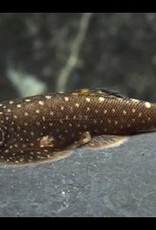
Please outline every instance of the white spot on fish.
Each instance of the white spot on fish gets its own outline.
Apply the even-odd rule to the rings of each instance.
[[[111,120],[110,119],[106,120],[109,122],[107,123],[111,123]]]
[[[86,100],[88,102],[90,102],[90,98],[87,97]]]
[[[64,97],[65,101],[69,101],[69,97]]]
[[[40,122],[36,121],[36,125],[39,126],[40,124]]]
[[[25,102],[30,102],[32,100],[30,99],[25,99]]]
[[[141,117],[142,113],[140,113],[139,112],[138,117]]]
[[[94,124],[97,124],[97,120],[95,118],[93,121]]]
[[[139,102],[139,100],[137,99],[132,99],[134,98],[130,99],[134,102]]]
[[[146,108],[150,108],[151,107],[151,103],[147,102],[145,102],[145,106]]]
[[[46,95],[45,98],[47,99],[51,99],[51,96],[50,95]]]
[[[123,114],[126,115],[127,114],[126,110],[123,110]]]
[[[42,101],[37,102],[41,105],[44,105],[44,102]]]
[[[104,98],[103,97],[99,97],[98,101],[99,99],[99,102],[103,102],[104,100]]]
[[[76,103],[75,106],[78,107],[79,107],[79,103]]]
[[[24,115],[27,116],[29,115],[28,112],[25,112]]]
[[[21,108],[23,106],[21,104],[17,104],[17,108]]]
[[[76,119],[76,115],[74,115],[73,117],[74,121]]]
[[[43,116],[42,119],[44,122],[46,120],[45,116]]]
[[[114,123],[116,126],[118,123],[118,121],[115,120]]]

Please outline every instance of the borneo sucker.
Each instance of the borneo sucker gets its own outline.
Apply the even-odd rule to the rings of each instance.
[[[0,162],[11,164],[22,164],[40,162],[48,160],[55,161],[66,157],[70,154],[72,149],[79,147],[85,147],[89,148],[94,147],[108,147],[117,143],[118,144],[122,143],[127,135],[153,130],[156,126],[156,104],[125,97],[113,92],[102,89],[82,89],[71,92],[40,95],[12,100],[0,103]]]

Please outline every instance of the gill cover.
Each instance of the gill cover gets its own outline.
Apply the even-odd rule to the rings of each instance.
[[[5,138],[4,137],[4,131],[2,127],[0,127],[0,148],[3,146]]]

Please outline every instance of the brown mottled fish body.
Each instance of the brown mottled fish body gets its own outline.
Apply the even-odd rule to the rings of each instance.
[[[35,96],[3,102],[0,105],[0,161],[8,163],[28,163],[53,159],[57,158],[57,151],[58,153],[58,158],[63,158],[63,152],[60,155],[59,151],[63,151],[67,148],[70,146],[80,146],[89,142],[93,137],[103,135],[128,135],[140,132],[149,131],[156,128],[156,104],[129,98],[123,97],[117,94],[109,92],[105,90],[94,90],[82,89],[82,90],[66,93],[58,93]]]

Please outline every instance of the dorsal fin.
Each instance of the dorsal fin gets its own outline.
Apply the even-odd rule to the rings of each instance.
[[[105,97],[109,97],[114,98],[112,97],[116,98],[114,97],[123,98],[127,98],[127,97],[122,95],[116,91],[109,90],[104,88],[99,88],[91,89],[85,88],[83,89],[75,90],[71,92],[70,92],[73,96],[84,95],[89,96],[93,95],[91,96],[96,96],[97,94],[97,96],[101,95]]]
[[[127,98],[127,97],[119,93],[118,91],[106,89],[104,88],[98,88],[94,90],[96,90],[96,92],[100,93],[98,94],[103,94],[105,96],[117,97],[122,98]]]

